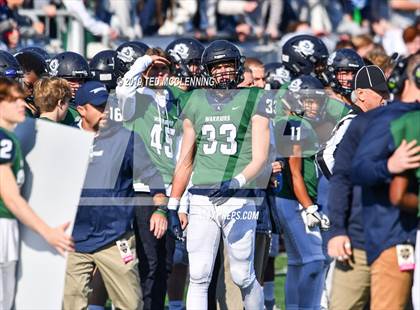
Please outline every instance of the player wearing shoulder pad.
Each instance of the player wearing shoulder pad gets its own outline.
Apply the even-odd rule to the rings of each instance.
[[[295,308],[319,308],[324,280],[323,276],[324,256],[322,249],[322,240],[319,229],[329,229],[329,220],[319,209],[316,204],[318,176],[314,158],[318,145],[318,138],[313,128],[313,124],[319,119],[326,97],[322,84],[315,77],[304,75],[289,83],[287,94],[283,97],[283,102],[290,111],[288,116],[278,116],[275,120],[275,134],[278,156],[285,158],[285,167],[283,171],[283,187],[277,195],[277,211],[285,234],[286,251],[288,255],[288,271],[286,281],[286,307]]]
[[[244,60],[238,48],[228,41],[218,40],[211,43],[203,53],[202,60],[205,75],[214,81],[214,89],[196,89],[190,94],[188,103],[183,110],[183,138],[180,156],[175,171],[171,196],[172,207],[176,208],[192,174],[191,201],[189,218],[181,217],[184,229],[188,222],[187,239],[187,247],[190,265],[190,281],[187,299],[187,309],[207,309],[207,293],[219,244],[221,233],[228,252],[232,278],[235,284],[241,289],[246,309],[263,309],[262,288],[256,280],[253,263],[256,220],[239,220],[235,214],[251,213],[255,212],[255,203],[246,196],[252,196],[252,181],[264,165],[268,155],[269,137],[268,119],[257,104],[260,91],[256,89],[235,89],[241,81]]]

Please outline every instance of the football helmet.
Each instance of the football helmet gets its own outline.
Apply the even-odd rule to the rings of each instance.
[[[115,69],[117,78],[119,77],[123,77],[125,73],[129,70],[131,66],[135,61],[138,58],[144,55],[149,48],[149,46],[141,42],[137,41],[130,41],[121,44],[116,50],[116,54],[114,62],[115,64]]]
[[[228,89],[236,88],[243,78],[243,71],[245,58],[234,44],[226,40],[215,40],[204,50],[201,61],[202,72],[205,75],[214,79],[213,88]],[[213,67],[223,63],[233,63],[234,67],[233,78],[226,78],[227,72],[215,74],[211,73]]]
[[[22,69],[19,63],[15,57],[11,54],[8,52],[4,51],[0,51],[0,76],[7,77],[14,79],[20,78],[23,74]]]
[[[288,90],[285,95],[283,100],[282,100],[288,110],[295,114],[312,121],[317,121],[321,120],[324,112],[324,108],[328,97],[321,82],[316,78],[310,75],[302,75],[291,81],[288,86]]]
[[[46,62],[42,56],[38,53],[33,51],[27,50],[25,51],[21,50],[21,51],[17,53],[14,55],[16,59],[19,63],[24,73],[33,71],[38,77],[48,76],[48,66]]]
[[[363,60],[354,50],[346,48],[342,48],[344,49],[339,49],[334,52],[328,57],[326,75],[329,86],[336,92],[346,97],[350,96],[353,89],[353,85],[345,86],[345,81],[340,78],[339,73],[340,71],[353,72],[353,76],[360,68],[364,66]]]
[[[49,53],[45,50],[39,47],[35,46],[29,46],[31,47],[26,47],[19,50],[19,52],[24,52],[29,51],[37,53],[42,56],[42,57],[45,61],[48,64],[51,59],[51,57]]]
[[[111,50],[106,50],[98,53],[93,57],[89,63],[90,71],[91,71],[92,79],[100,82],[106,85],[108,90],[116,88],[117,84],[117,79],[115,71],[115,58],[118,52]]]
[[[269,63],[264,66],[265,67],[266,79],[266,88],[273,89],[279,89],[285,84],[290,82],[291,80],[291,75],[289,70],[280,62],[272,62],[274,63]]]
[[[84,57],[77,53],[73,52],[63,52],[58,54],[52,58],[49,64],[49,71],[50,75],[67,79],[78,79],[85,80],[91,78],[89,66],[87,62]]]
[[[194,64],[198,66],[200,65],[202,55],[204,51],[204,46],[197,40],[193,38],[181,38],[173,41],[166,47],[166,52],[169,54],[172,61],[175,65],[173,66],[174,74],[179,77],[184,77],[197,75],[199,74],[193,74],[188,67],[188,65]]]
[[[298,35],[291,38],[283,45],[282,52],[282,62],[289,71],[296,77],[303,74],[306,75],[311,75],[323,81],[326,79],[323,76],[327,59],[329,54],[326,45],[317,37],[310,35]]]

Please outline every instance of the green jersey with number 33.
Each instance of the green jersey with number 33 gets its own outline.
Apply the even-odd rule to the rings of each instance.
[[[193,186],[212,185],[232,178],[241,172],[250,162],[252,158],[252,117],[257,114],[267,117],[264,103],[260,99],[262,91],[256,88],[249,88],[237,90],[228,90],[198,89],[189,93],[182,111],[182,118],[190,120],[193,124],[196,135],[196,150],[192,180]]]
[[[19,142],[14,134],[0,127],[0,165],[6,164],[10,164],[17,183],[19,188],[24,182],[23,158]],[[14,216],[5,205],[5,203],[0,196],[0,218],[14,218]]]

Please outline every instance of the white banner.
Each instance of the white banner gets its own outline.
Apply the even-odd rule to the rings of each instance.
[[[93,135],[76,128],[36,119],[34,135],[28,130],[23,148],[28,148],[28,142],[32,148],[26,157],[25,184],[22,193],[39,216],[51,226],[55,227],[69,221],[73,222],[66,233],[71,234],[74,219],[89,160],[89,151],[93,141]],[[62,302],[66,260],[40,236],[22,225],[20,230],[21,250],[20,261],[18,269],[18,282],[15,303],[16,310],[29,309],[56,310],[62,308]]]

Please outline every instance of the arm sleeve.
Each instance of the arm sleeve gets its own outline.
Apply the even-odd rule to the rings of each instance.
[[[109,25],[92,17],[88,12],[82,0],[62,0],[65,7],[73,16],[75,18],[83,24],[83,26],[95,35],[100,36],[107,35],[109,31],[110,27]]]
[[[130,68],[130,70],[126,72],[122,80],[118,84],[116,88],[116,94],[122,108],[126,105],[128,101],[132,100],[133,102],[135,99],[136,89],[138,88],[140,79],[141,79],[141,75],[147,68],[152,62],[152,58],[147,55],[138,58]]]
[[[147,152],[145,145],[138,135],[132,132],[130,139],[131,147],[132,151],[131,153],[133,165],[133,174],[134,180],[140,179],[149,186],[150,190],[150,194],[153,196],[158,193],[166,194],[164,182],[162,177],[158,169],[153,163],[150,158]]]

